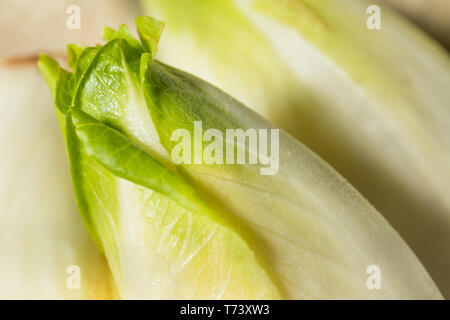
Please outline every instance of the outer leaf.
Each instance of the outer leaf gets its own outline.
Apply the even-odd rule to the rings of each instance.
[[[265,245],[268,259],[289,298],[424,298],[437,297],[431,280],[426,277],[417,282],[417,275],[426,273],[422,266],[400,238],[386,222],[353,188],[332,169],[305,147],[281,131],[280,136],[280,171],[274,176],[260,176],[260,166],[250,165],[180,165],[183,174],[208,197],[227,210],[234,213],[241,222],[255,233]],[[222,92],[208,84],[187,74],[152,60],[144,75],[144,90],[149,101],[148,105],[162,144],[170,154],[174,144],[170,140],[170,133],[179,128],[190,130],[193,137],[193,121],[202,120],[203,129],[214,128],[221,130],[224,136],[226,128],[271,128],[270,124]],[[383,271],[383,288],[379,291],[367,291],[365,269],[372,264],[378,265]]]
[[[168,39],[162,43],[160,57],[164,62],[193,73],[218,86],[238,99],[306,144],[334,167],[380,210],[412,247],[446,295],[450,298],[450,199],[447,194],[450,187],[450,60],[447,52],[417,29],[391,12],[388,8],[381,6],[381,30],[369,30],[366,25],[368,7],[378,2],[358,0],[341,1],[337,0],[213,0],[202,1],[146,0],[142,2],[150,14],[165,19],[168,23]]]

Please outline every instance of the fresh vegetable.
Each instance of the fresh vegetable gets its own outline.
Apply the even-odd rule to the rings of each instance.
[[[369,30],[366,25],[367,20],[375,18],[376,11],[367,10],[374,2],[358,0],[324,0],[143,0],[143,5],[148,13],[168,22],[168,38],[162,43],[159,58],[164,62],[197,75],[224,90],[297,138],[326,160],[346,178],[382,213],[413,249],[430,273],[446,297],[450,297],[450,182],[450,62],[449,54],[422,32],[385,7],[381,7],[381,30]]]
[[[36,58],[25,60],[15,59],[13,63],[0,67],[0,97],[2,106],[0,120],[0,144],[3,148],[0,164],[0,299],[110,299],[115,297],[115,290],[106,261],[100,253],[82,224],[73,195],[63,141],[60,136],[54,113],[50,108],[53,103],[44,79],[36,69]]]
[[[203,137],[209,129],[224,136],[227,129],[260,130],[277,130],[272,125],[228,95],[206,82],[153,59],[164,24],[148,17],[139,17],[136,21],[140,42],[133,38],[125,25],[116,30],[105,28],[106,45],[95,47],[68,46],[70,72],[63,69],[48,56],[42,55],[39,64],[52,92],[69,154],[72,178],[78,205],[87,228],[107,258],[122,298],[238,298],[255,299],[278,298],[378,298],[433,299],[442,297],[430,277],[410,249],[375,209],[352,187],[328,165],[303,145],[281,130],[278,139],[269,140],[268,151],[279,141],[279,167],[274,175],[261,175],[262,164],[186,164],[173,161],[173,152],[179,146],[172,134],[178,130],[195,137],[195,123],[201,120]],[[366,269],[373,264],[382,271],[382,286],[377,290],[368,289]],[[261,161],[261,151],[252,148],[250,142],[245,154],[250,157],[256,153]],[[208,150],[212,142],[203,140],[202,150]],[[196,152],[193,144],[183,152]]]

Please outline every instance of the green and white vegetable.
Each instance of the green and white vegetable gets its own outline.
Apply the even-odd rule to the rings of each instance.
[[[386,8],[381,6],[381,30],[369,30],[365,22],[375,19],[376,11],[366,10],[375,3],[361,0],[142,0],[147,13],[165,20],[168,25],[167,38],[161,45],[159,58],[164,62],[192,73],[221,88],[297,138],[326,160],[354,185],[391,223],[416,253],[445,295],[450,298],[450,63],[449,54],[421,31]]]
[[[441,295],[422,265],[404,242],[377,211],[352,187],[328,165],[303,145],[281,130],[279,134],[279,169],[276,175],[260,175],[261,165],[193,164],[175,164],[170,156],[176,145],[170,136],[176,129],[184,129],[192,134],[194,121],[202,121],[203,130],[215,129],[221,132],[231,128],[254,129],[275,129],[272,125],[237,101],[208,83],[154,59],[163,24],[148,17],[139,17],[136,22],[141,43],[132,37],[127,27],[105,30],[106,45],[95,47],[68,46],[69,64],[73,72],[66,71],[48,56],[42,55],[39,64],[52,92],[69,154],[73,183],[78,205],[87,228],[107,258],[122,298],[278,299],[282,298],[439,299]],[[378,290],[369,290],[367,268],[376,264],[382,272],[382,287]],[[248,155],[258,151],[250,148]]]

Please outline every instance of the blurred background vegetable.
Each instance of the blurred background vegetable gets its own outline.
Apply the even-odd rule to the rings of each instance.
[[[73,41],[95,44],[104,24],[117,25],[125,21],[132,21],[138,10],[136,1],[63,1],[41,0],[31,2],[19,0],[0,0],[0,100],[1,105],[0,130],[0,143],[2,150],[0,167],[0,299],[106,299],[117,298],[107,262],[93,242],[82,223],[74,198],[62,135],[57,125],[52,99],[42,75],[38,71],[36,66],[38,53],[44,50],[64,60],[66,44]],[[66,25],[69,14],[65,11],[70,4],[78,4],[82,9],[81,14],[82,24],[79,30],[69,30]],[[76,289],[78,270],[70,266],[80,267],[80,288]]]
[[[68,43],[80,43],[94,45],[98,42],[98,35],[106,24],[114,28],[122,23],[132,23],[134,18],[140,13],[138,1],[108,0],[97,0],[93,1],[87,0],[37,0],[33,1],[23,0],[0,0],[0,59],[16,56],[33,55],[44,51],[49,52],[59,51],[64,52]],[[67,9],[73,5],[79,6],[80,12],[80,29],[68,29],[67,24],[74,12]]]
[[[405,15],[429,33],[450,50],[450,0],[382,0],[382,2],[390,5]]]
[[[9,61],[8,66],[0,66],[0,94],[2,106],[0,116],[0,144],[2,148],[0,165],[0,299],[109,299],[114,297],[114,287],[106,261],[98,250],[82,224],[74,199],[64,146],[58,126],[55,125],[56,117],[51,107],[52,99],[44,82],[36,67],[36,59]]]

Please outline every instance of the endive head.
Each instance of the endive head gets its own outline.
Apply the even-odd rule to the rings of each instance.
[[[179,102],[173,103],[170,110],[167,103],[180,96],[171,97],[172,92],[159,92],[158,81],[173,85],[172,70],[153,59],[157,49],[157,43],[164,24],[148,17],[140,17],[135,20],[141,43],[133,38],[127,27],[123,25],[117,31],[106,27],[104,34],[106,45],[97,47],[68,46],[69,65],[74,72],[66,71],[47,55],[41,55],[39,66],[50,87],[65,138],[70,161],[73,184],[79,209],[86,227],[107,258],[122,297],[131,298],[280,298],[280,291],[262,256],[254,254],[258,246],[255,240],[224,213],[213,208],[180,176],[169,157],[170,145],[161,145],[160,140],[171,143],[162,132],[170,130],[175,121],[186,122],[191,120]],[[166,127],[155,127],[152,118],[157,116]],[[158,110],[152,102],[156,99],[161,99]],[[170,113],[173,120],[165,122],[165,117]]]
[[[154,59],[163,24],[149,17],[140,17],[136,21],[140,42],[133,38],[125,25],[116,30],[106,29],[104,35],[107,43],[100,47],[69,46],[69,64],[73,72],[66,71],[45,55],[41,56],[40,67],[49,84],[65,135],[77,201],[86,226],[107,258],[122,296],[154,298],[285,298],[381,297],[440,297],[439,293],[416,257],[380,215],[343,179],[331,168],[306,148],[282,131],[270,137],[262,154],[259,142],[244,150],[245,164],[230,165],[216,157],[220,150],[219,135],[224,139],[221,147],[228,144],[227,129],[241,129],[245,133],[243,143],[254,140],[251,129],[259,133],[277,129],[228,95],[200,79],[161,63]],[[365,269],[375,261],[381,266],[387,285],[379,292],[367,290]],[[276,153],[278,139],[280,168],[264,177],[261,170],[271,162],[266,160],[270,150]],[[210,153],[216,161],[205,163],[194,161],[197,148]],[[173,159],[173,153],[183,156],[192,151],[193,164]],[[179,141],[184,135],[195,138],[183,148]],[[229,140],[240,140],[231,135]]]

